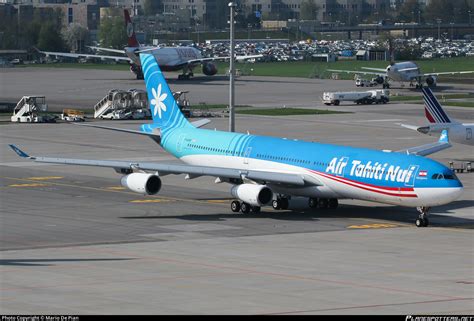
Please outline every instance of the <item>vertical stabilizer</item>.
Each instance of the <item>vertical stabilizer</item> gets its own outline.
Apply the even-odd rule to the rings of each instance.
[[[124,12],[125,23],[128,40],[128,44],[127,42],[128,47],[137,47],[137,49],[140,45],[136,37],[134,30],[133,24],[130,17],[129,13],[127,9],[125,9]]]
[[[140,59],[145,81],[151,113],[153,118],[153,124],[163,129],[167,129],[185,127],[193,127],[184,116],[181,111],[159,67],[155,58],[152,54],[142,53],[140,55]]]
[[[456,123],[456,121],[453,121],[446,113],[441,106],[439,102],[430,89],[426,87],[422,87],[425,109],[425,115],[430,123]]]

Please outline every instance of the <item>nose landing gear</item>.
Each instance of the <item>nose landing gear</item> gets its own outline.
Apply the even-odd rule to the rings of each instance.
[[[417,207],[418,212],[420,213],[418,218],[416,219],[415,224],[418,227],[425,227],[429,226],[428,211],[429,213],[430,207],[426,207],[422,206],[424,207]]]

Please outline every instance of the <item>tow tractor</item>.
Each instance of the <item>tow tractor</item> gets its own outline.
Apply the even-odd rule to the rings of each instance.
[[[64,109],[62,114],[61,115],[61,119],[65,121],[72,122],[81,122],[85,121],[84,112],[82,111],[71,109]]]

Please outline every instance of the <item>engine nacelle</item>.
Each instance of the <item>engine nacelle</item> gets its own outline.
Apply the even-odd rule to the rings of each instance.
[[[273,198],[273,194],[272,190],[268,187],[264,185],[246,184],[242,184],[240,185],[236,185],[231,188],[231,193],[233,197],[240,199],[240,200],[253,206],[261,206],[266,204],[270,202]]]
[[[204,63],[202,66],[202,70],[203,74],[207,75],[208,76],[212,76],[216,74],[218,70],[217,69],[216,65],[212,63],[208,62],[209,63]]]
[[[432,75],[433,76],[428,76],[425,81],[426,81],[427,85],[429,86],[433,86],[433,85],[435,86],[437,81],[437,77]]]
[[[133,173],[122,177],[121,181],[121,185],[137,193],[151,195],[156,195],[160,190],[162,185],[161,180],[158,176],[153,174],[139,173]]]
[[[379,84],[383,84],[384,82],[384,78],[381,76],[379,76],[375,78],[375,81]]]

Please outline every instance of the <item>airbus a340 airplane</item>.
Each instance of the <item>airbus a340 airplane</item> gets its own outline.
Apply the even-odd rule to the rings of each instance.
[[[409,82],[411,87],[414,81],[417,89],[423,87],[423,83],[425,83],[429,86],[436,86],[437,82],[437,76],[442,75],[462,74],[473,73],[474,71],[436,72],[438,73],[422,73],[419,67],[416,63],[407,61],[409,62],[404,62],[392,63],[384,69],[378,68],[363,67],[361,68],[370,71],[362,71],[340,70],[328,69],[328,71],[361,74],[376,75],[375,81],[379,84],[383,84],[383,88],[390,88],[389,80],[402,83]]]
[[[153,123],[142,125],[140,130],[130,130],[91,125],[97,127],[148,136],[158,143],[167,151],[186,163],[173,165],[143,162],[92,160],[29,156],[14,145],[9,145],[22,157],[29,158],[37,162],[75,165],[96,166],[112,168],[124,175],[121,179],[121,184],[133,191],[143,194],[157,194],[162,187],[161,177],[170,174],[186,174],[187,180],[202,176],[216,176],[216,183],[225,182],[232,184],[230,192],[237,199],[230,204],[233,212],[258,212],[262,206],[271,204],[275,209],[286,209],[291,195],[308,197],[310,207],[338,207],[338,199],[359,199],[417,208],[421,212],[416,222],[416,226],[428,226],[428,211],[430,207],[449,203],[458,198],[463,189],[462,184],[449,168],[433,160],[422,157],[450,146],[445,131],[438,142],[394,152],[325,144],[246,134],[203,129],[198,128],[209,121],[203,120],[191,124],[182,114],[153,55],[140,54],[153,119]]]
[[[474,128],[474,123],[461,123],[450,118],[444,110],[437,99],[429,88],[422,88],[425,107],[425,116],[431,124],[424,126],[417,126],[401,124],[401,126],[417,131],[421,133],[431,135],[440,133],[444,130],[447,130],[451,141],[461,144],[474,146],[473,132]]]
[[[158,62],[162,71],[176,71],[183,70],[182,74],[178,76],[178,79],[188,79],[193,76],[193,69],[202,64],[202,71],[204,75],[211,76],[217,74],[218,70],[213,61],[220,60],[228,60],[230,57],[225,57],[203,58],[200,51],[193,47],[153,47],[140,45],[136,37],[131,19],[127,10],[124,10],[125,23],[128,39],[128,45],[122,50],[99,47],[90,47],[94,49],[122,54],[123,56],[100,55],[67,53],[61,52],[38,51],[48,56],[61,56],[75,58],[84,58],[88,59],[92,58],[105,59],[117,61],[126,61],[130,63],[130,71],[135,74],[137,79],[143,79],[143,73],[139,56],[139,53],[144,52],[152,54]],[[248,55],[244,56],[236,56],[235,59],[239,61],[261,57],[263,55]]]

